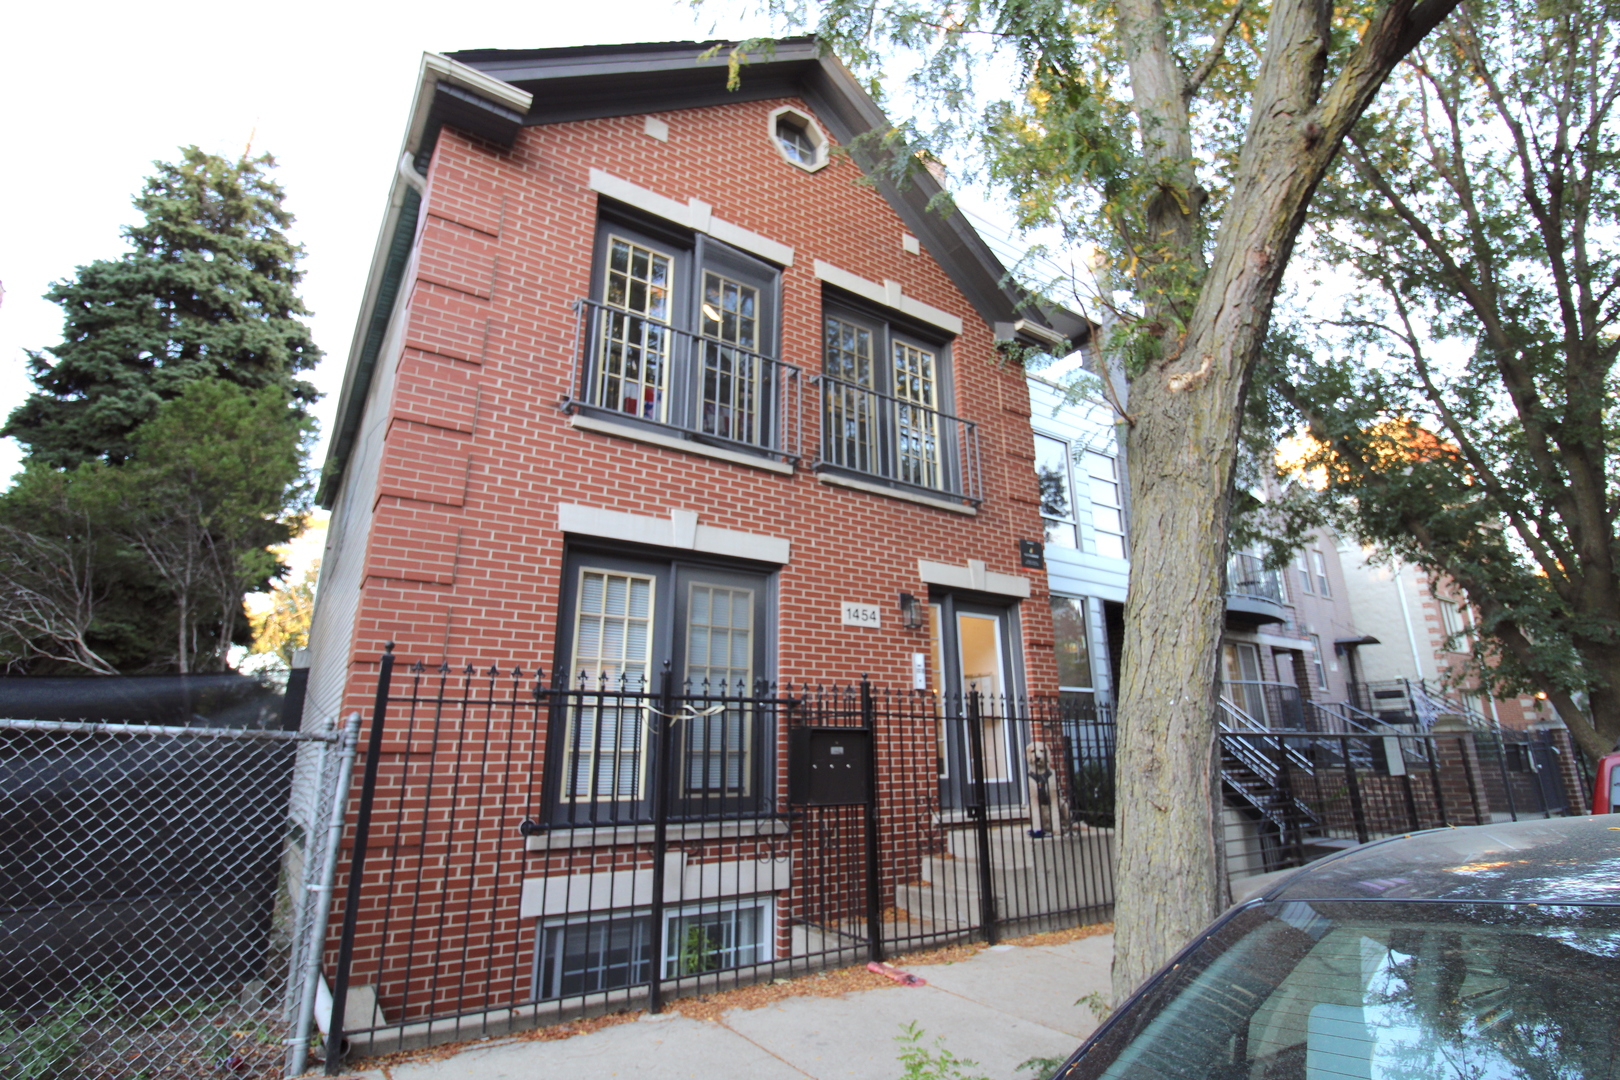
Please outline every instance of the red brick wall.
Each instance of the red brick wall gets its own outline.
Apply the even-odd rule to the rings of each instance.
[[[1030,579],[1033,595],[1019,607],[1027,691],[1056,690],[1045,575],[1018,567],[1017,540],[1043,535],[1030,451],[1029,402],[1023,372],[996,353],[991,332],[930,256],[902,250],[903,222],[846,157],[811,175],[783,161],[766,132],[769,111],[789,101],[751,102],[666,113],[668,142],[647,137],[640,116],[527,127],[509,152],[445,129],[429,172],[414,276],[404,282],[405,334],[390,400],[371,402],[368,420],[385,416],[385,443],[343,708],[370,717],[377,658],[390,640],[401,662],[553,667],[559,575],[565,548],[555,515],[559,502],[666,518],[672,509],[695,510],[702,525],[791,539],[793,556],[778,576],[776,676],[783,681],[852,682],[867,674],[880,686],[909,687],[911,654],[928,650],[927,633],[899,627],[897,593],[926,594],[917,559],[962,565],[970,558]],[[812,271],[817,258],[871,281],[899,280],[906,295],[962,317],[965,331],[950,347],[955,414],[978,423],[985,503],[973,517],[822,483],[804,467],[787,476],[571,428],[558,402],[571,394],[578,340],[573,301],[588,294],[598,208],[587,176],[593,166],[680,202],[695,197],[711,205],[715,216],[795,248],[795,262],[782,273],[781,358],[811,374],[821,369],[822,286]],[[941,847],[927,811],[935,796],[936,727],[921,710],[914,725],[879,733],[887,757],[908,762],[883,778],[879,796],[899,833],[884,877],[908,881],[921,854]],[[538,859],[520,869],[508,863],[486,881],[501,897],[470,893],[456,901],[490,913],[467,960],[520,975],[526,940],[515,916],[517,883],[546,869]],[[375,981],[380,963],[398,969],[400,941],[384,946],[379,877],[368,889],[355,981]],[[412,807],[379,805],[374,850],[408,860]],[[486,844],[438,852],[438,875],[496,858],[514,823],[491,820]],[[405,778],[431,766],[424,749],[391,739],[383,767]],[[837,606],[844,599],[874,605],[884,613],[882,629],[842,627]],[[421,949],[394,978],[412,982],[434,961]],[[647,853],[615,847],[598,853],[616,866],[636,865]],[[813,459],[819,425],[806,423],[801,451]]]
[[[410,304],[404,354],[387,412],[386,449],[354,648],[360,667],[392,639],[401,658],[552,665],[562,536],[556,531],[555,504],[567,502],[664,517],[673,508],[695,510],[704,525],[791,538],[794,557],[780,574],[778,676],[786,680],[871,677],[890,686],[909,683],[909,654],[926,649],[925,633],[900,629],[894,599],[899,592],[926,593],[915,568],[918,557],[953,564],[982,558],[991,570],[1030,576],[1035,596],[1020,609],[1028,690],[1054,688],[1044,574],[1018,568],[1016,540],[1041,534],[1028,445],[1028,399],[1021,371],[995,353],[990,332],[930,257],[902,251],[903,224],[877,192],[857,183],[859,169],[845,157],[810,175],[784,162],[764,134],[772,100],[667,113],[671,138],[665,143],[644,135],[641,116],[529,127],[508,152],[445,130],[430,172],[415,279],[402,292]],[[719,217],[794,247],[796,262],[783,273],[782,357],[812,373],[820,368],[821,285],[812,274],[817,257],[870,280],[897,279],[908,295],[963,317],[966,329],[951,349],[956,412],[979,423],[987,501],[975,518],[821,483],[804,468],[788,477],[571,428],[557,405],[569,392],[577,344],[573,301],[589,292],[597,197],[586,185],[592,166],[680,201],[701,197]],[[836,617],[840,599],[875,604],[886,614],[880,630],[841,628]],[[344,707],[364,707],[367,690],[356,685]],[[807,457],[819,433],[806,424]]]

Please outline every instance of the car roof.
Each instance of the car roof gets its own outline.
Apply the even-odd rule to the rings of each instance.
[[[1308,867],[1271,887],[1261,898],[1267,902],[1344,899],[1363,900],[1441,900],[1457,902],[1620,904],[1620,815],[1599,815],[1430,830],[1364,845]]]

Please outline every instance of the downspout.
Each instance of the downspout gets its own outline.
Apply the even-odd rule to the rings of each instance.
[[[1402,581],[1403,569],[1397,565],[1394,574],[1394,581],[1408,639],[1409,647],[1415,667],[1415,676],[1421,682],[1424,676],[1424,670],[1419,651],[1409,608]]]

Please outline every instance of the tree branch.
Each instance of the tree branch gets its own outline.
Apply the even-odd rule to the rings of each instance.
[[[1189,102],[1196,96],[1202,85],[1223,59],[1225,44],[1231,32],[1238,22],[1246,7],[1246,0],[1238,0],[1224,23],[1219,27],[1207,55],[1197,68],[1188,76],[1182,90],[1183,100]]]

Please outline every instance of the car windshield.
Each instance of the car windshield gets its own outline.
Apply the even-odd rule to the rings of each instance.
[[[1620,1077],[1620,912],[1615,908],[1484,903],[1296,901],[1261,906],[1238,913],[1104,1033],[1062,1078],[1227,1080],[1602,1080]]]

